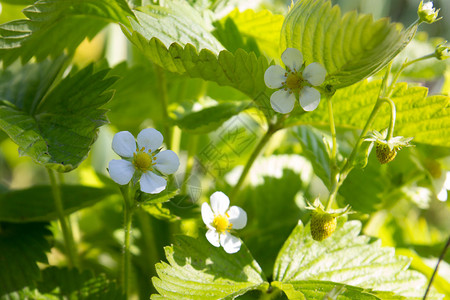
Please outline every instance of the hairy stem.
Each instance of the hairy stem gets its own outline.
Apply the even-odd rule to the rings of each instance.
[[[435,268],[428,284],[427,288],[423,297],[423,300],[425,300],[430,289],[435,276],[437,273],[438,268],[440,263],[444,258],[445,255],[447,251],[450,246],[450,235],[445,246],[439,258]]]
[[[128,299],[129,293],[129,287],[130,265],[130,256],[131,234],[133,207],[132,200],[129,195],[130,189],[128,185],[123,186],[119,186],[124,200],[124,240],[122,262],[122,274],[121,278],[123,289],[124,294],[126,299]]]
[[[395,104],[391,99],[387,98],[383,98],[379,100],[389,104],[391,112],[390,121],[388,131],[388,135],[387,133],[386,140],[389,141],[393,136],[395,123],[396,117],[396,109]]]
[[[51,184],[55,207],[57,212],[65,244],[67,257],[68,259],[68,264],[70,268],[78,266],[77,252],[75,246],[75,244],[70,224],[65,216],[60,187],[56,181],[56,177],[53,170],[47,168]]]

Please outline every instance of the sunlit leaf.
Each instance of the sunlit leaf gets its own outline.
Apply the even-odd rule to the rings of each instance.
[[[133,15],[125,0],[105,0],[101,1],[91,0],[69,0],[64,1],[52,0],[38,1],[22,11],[28,19],[16,20],[0,25],[0,56],[6,67],[20,57],[25,63],[35,56],[39,62],[50,56],[55,57],[63,53],[65,49],[70,53],[74,53],[75,49],[86,37],[92,39],[103,27],[112,22],[120,23],[129,26],[129,20],[126,18]]]
[[[418,25],[401,31],[402,25],[398,23],[390,23],[389,19],[385,18],[374,21],[372,15],[358,15],[355,11],[347,12],[342,18],[339,6],[331,6],[331,1],[321,0],[302,0],[295,3],[287,15],[283,24],[281,39],[282,50],[289,47],[298,48],[302,53],[306,64],[317,62],[323,65],[327,71],[327,77],[324,84],[336,89],[351,85],[377,72],[385,66],[407,45],[414,35]]]
[[[381,240],[371,241],[368,236],[359,235],[362,224],[358,221],[352,221],[339,225],[331,237],[319,243],[311,238],[309,223],[306,227],[300,222],[282,248],[277,258],[274,270],[274,280],[294,284],[306,280],[327,281],[355,286],[376,291],[392,292],[398,295],[404,296],[408,299],[422,299],[427,283],[426,277],[419,272],[407,270],[410,263],[410,258],[395,255],[395,248],[381,247]],[[429,299],[440,299],[440,296],[434,293]]]
[[[107,122],[105,115],[106,110],[99,108],[111,99],[113,92],[107,89],[118,79],[113,77],[105,78],[109,70],[107,69],[94,73],[93,64],[78,72],[72,72],[50,90],[51,85],[60,69],[51,65],[55,62],[47,60],[37,64],[30,64],[21,68],[15,65],[1,73],[2,83],[0,87],[0,126],[19,147],[20,152],[33,158],[36,162],[60,171],[69,171],[77,167],[86,156],[97,135],[97,129]],[[64,59],[59,58],[55,63],[61,68]]]
[[[216,248],[209,243],[203,235],[196,239],[186,236],[180,236],[176,238],[175,245],[171,246],[165,248],[168,263],[162,262],[156,265],[158,276],[152,279],[154,285],[160,295],[152,295],[152,299],[233,299],[242,294],[250,290],[256,289],[265,284],[265,278],[258,264],[253,259],[250,253],[246,247],[242,245],[240,251],[234,254],[228,254],[221,248]]]
[[[395,136],[414,137],[413,143],[420,143],[450,147],[450,112],[448,106],[450,102],[450,97],[441,95],[427,96],[428,89],[424,87],[410,87],[404,82],[397,83],[390,97],[396,106]],[[365,81],[336,92],[332,99],[336,127],[359,129],[363,128],[377,100],[381,81]],[[319,126],[328,125],[328,113],[324,106],[314,111],[296,118],[289,119],[288,123],[299,125],[308,124]],[[390,111],[387,104],[382,107],[377,116],[371,130],[375,129],[379,131],[389,126]]]

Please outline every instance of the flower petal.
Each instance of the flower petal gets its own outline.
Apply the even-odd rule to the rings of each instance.
[[[314,62],[305,67],[303,74],[304,79],[306,79],[311,85],[316,86],[320,85],[324,82],[326,75],[326,70],[321,64]]]
[[[170,150],[164,150],[166,151],[162,151],[156,155],[156,163],[155,168],[162,173],[166,175],[175,173],[177,171],[180,164],[179,159],[177,155],[174,151]]]
[[[163,178],[153,173],[148,171],[148,172],[142,174],[140,181],[141,191],[146,193],[155,194],[159,193],[165,189],[167,184],[167,181]]]
[[[136,142],[134,137],[130,132],[126,131],[122,131],[117,133],[113,136],[112,147],[113,151],[122,157],[128,157],[126,158],[132,157],[136,150]]]
[[[117,183],[121,185],[124,185],[128,183],[131,179],[135,171],[134,167],[131,162],[124,160],[111,160],[109,163],[108,170],[112,179]]]
[[[284,64],[292,71],[294,70],[297,71],[300,69],[303,63],[303,56],[301,52],[298,49],[294,48],[288,48],[282,53],[281,58]]]
[[[271,95],[271,96],[270,100],[272,108],[277,112],[285,114],[291,112],[294,106],[295,102],[295,96],[294,94],[284,90],[280,90],[275,92]]]
[[[217,191],[210,196],[211,207],[214,214],[218,214],[223,215],[227,212],[230,202],[229,198],[223,192]]]
[[[229,221],[232,225],[232,229],[241,229],[245,227],[247,222],[247,215],[245,211],[241,208],[237,206],[231,206],[227,213],[229,217]]]
[[[207,239],[213,246],[218,247],[220,246],[219,240],[219,236],[218,232],[212,229],[209,229],[206,234],[206,237]]]
[[[139,133],[137,137],[137,141],[139,148],[145,147],[146,152],[147,151],[151,150],[151,152],[155,151],[156,150],[160,147],[161,147],[163,141],[163,137],[161,133],[157,130],[153,128],[148,128],[144,129]]]
[[[282,83],[286,81],[286,70],[280,66],[276,65],[272,65],[266,70],[264,75],[264,79],[266,86],[273,89],[280,88],[282,87]]]
[[[201,213],[203,221],[206,225],[210,225],[213,221],[214,219],[214,215],[208,203],[203,203],[201,209]]]
[[[232,235],[228,232],[224,232],[226,233],[220,235],[220,243],[226,252],[230,254],[235,253],[239,251],[242,243],[240,239]]]
[[[300,104],[301,107],[306,111],[311,111],[315,110],[318,106],[320,102],[320,92],[313,88],[309,87],[304,87],[300,92],[299,100]]]

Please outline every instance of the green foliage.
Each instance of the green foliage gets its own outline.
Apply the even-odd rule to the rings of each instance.
[[[248,218],[248,224],[243,230],[239,232],[241,237],[245,240],[247,246],[252,250],[252,254],[258,262],[266,274],[270,274],[273,268],[274,258],[290,233],[297,223],[301,211],[295,203],[296,194],[301,190],[302,183],[299,177],[299,175],[288,169],[284,169],[281,178],[265,176],[262,183],[256,186],[248,186],[240,195],[236,203],[243,203],[242,208],[247,212]]]
[[[51,186],[34,186],[27,189],[12,191],[0,194],[0,221],[13,222],[38,222],[56,220],[58,216],[54,203]],[[97,188],[79,185],[62,185],[61,190],[65,215],[69,214],[89,206],[93,205],[111,195],[116,194],[115,190],[103,188]]]
[[[208,34],[205,30],[200,33],[188,33],[175,37],[167,34],[171,32],[175,32],[177,23],[173,24],[169,22],[162,25],[155,26],[166,19],[158,15],[155,16],[136,12],[138,22],[132,21],[132,32],[122,25],[122,30],[131,42],[138,48],[154,63],[169,71],[187,75],[193,77],[216,82],[220,85],[224,85],[233,87],[253,98],[261,97],[266,88],[263,78],[268,65],[267,59],[263,57],[258,57],[253,53],[249,53],[239,48],[234,54],[225,50],[221,51],[221,47],[207,44],[203,37]],[[183,28],[189,31],[194,21],[190,20],[184,20]],[[217,40],[212,35],[209,39]]]
[[[217,105],[205,108],[199,111],[189,113],[176,120],[175,119],[175,124],[187,132],[198,134],[207,133],[215,130],[219,128],[222,124],[233,116],[238,114],[249,107],[250,103],[246,101],[236,103],[234,102],[229,102],[221,103]]]
[[[394,136],[414,137],[413,142],[450,147],[450,142],[450,112],[446,107],[450,101],[450,97],[441,95],[427,96],[428,88],[417,86],[409,87],[407,83],[402,82],[395,85],[390,99],[395,103],[397,111]],[[362,129],[374,106],[379,93],[381,81],[365,81],[336,92],[332,99],[335,122],[337,127],[346,128]],[[328,111],[323,107],[305,115],[288,120],[289,123],[298,125],[303,124],[310,124],[316,126],[324,126],[327,121]],[[390,114],[387,103],[379,112],[371,129],[382,130],[389,125]]]
[[[391,293],[381,292],[376,292],[365,290],[361,288],[332,282],[320,281],[297,281],[293,283],[288,283],[274,282],[273,286],[283,290],[289,299],[328,300],[328,299],[351,300],[355,299],[364,300],[388,299],[392,300],[397,299],[403,299],[405,297],[395,296]]]
[[[295,132],[295,135],[298,139],[302,147],[302,155],[304,156],[312,163],[315,174],[319,177],[328,188],[330,188],[330,174],[331,176],[329,157],[329,152],[327,146],[324,142],[325,138],[323,134],[317,130],[311,127],[307,126],[299,126]]]
[[[280,15],[273,14],[267,10],[263,10],[256,12],[250,9],[240,12],[237,8],[223,19],[218,22],[215,26],[224,28],[222,35],[223,39],[229,38],[230,36],[235,38],[238,42],[232,43],[235,49],[231,50],[228,46],[227,49],[233,52],[239,47],[249,51],[250,49],[242,47],[245,40],[247,45],[253,40],[256,44],[258,49],[268,56],[277,59],[279,59],[281,53],[279,47],[281,27],[283,23],[284,17]],[[226,44],[222,42],[223,45],[227,46]],[[237,32],[234,36],[233,34]]]
[[[80,272],[78,269],[72,269],[64,268],[50,267],[43,270],[42,275],[42,279],[38,282],[37,287],[40,294],[50,299],[62,299],[60,298],[75,299],[118,300],[125,299],[125,297],[122,293],[116,282],[108,279],[104,274],[95,277],[91,272],[87,271]]]
[[[310,234],[309,223],[306,227],[300,222],[286,242],[278,255],[274,269],[274,280],[286,283],[292,283],[294,288],[299,281],[299,289],[305,280],[328,281],[356,286],[377,291],[390,291],[411,299],[421,299],[427,284],[426,278],[418,272],[406,270],[410,263],[410,259],[400,256],[395,256],[394,248],[381,247],[381,240],[371,241],[369,237],[360,235],[361,223],[357,221],[352,221],[342,224],[342,218],[340,224],[332,236],[321,242],[314,241]],[[429,299],[439,299],[439,296],[435,295]]]
[[[0,223],[0,299],[11,297],[13,299],[18,296],[14,293],[28,286],[33,286],[34,282],[40,277],[40,270],[36,262],[47,263],[47,259],[46,252],[50,252],[50,245],[46,237],[52,235],[47,228],[48,223],[34,223],[22,224]]]
[[[1,73],[0,98],[5,100],[0,102],[0,126],[19,147],[20,152],[33,158],[36,162],[63,172],[74,170],[86,156],[97,135],[97,128],[106,123],[105,110],[99,108],[111,99],[113,92],[106,90],[116,81],[113,77],[105,78],[108,73],[107,69],[94,73],[92,64],[79,72],[72,72],[65,78],[58,82],[57,75],[62,69],[64,58],[60,57],[55,61],[47,60],[37,64],[30,64],[20,68],[15,65]]]
[[[175,241],[175,245],[165,248],[167,259],[169,263],[161,262],[156,265],[158,276],[153,278],[153,283],[160,295],[152,295],[152,299],[181,299],[229,299],[233,299],[246,292],[265,285],[265,277],[258,265],[244,245],[238,253],[232,255],[228,254],[221,248],[216,248],[209,243],[204,236],[196,239],[186,236],[178,236]]]
[[[85,38],[92,38],[103,28],[111,22],[119,22],[128,27],[130,23],[127,18],[133,15],[125,0],[106,0],[102,1],[90,0],[76,0],[60,1],[49,0],[45,1],[39,1],[23,10],[24,15],[29,19],[16,20],[0,25],[0,57],[6,67],[20,57],[24,63],[35,57],[40,62],[49,56],[56,57],[66,50],[72,55],[77,47]]]
[[[323,85],[336,89],[349,86],[377,72],[385,66],[407,45],[414,35],[417,29],[417,24],[405,30],[401,30],[401,24],[395,23],[390,23],[388,19],[384,18],[374,22],[371,15],[359,15],[354,11],[347,13],[342,17],[339,6],[331,6],[331,1],[321,0],[303,0],[297,2],[290,10],[283,24],[281,39],[281,46],[283,50],[289,47],[298,48],[302,53],[306,64],[317,62],[323,65],[327,71],[327,77]]]

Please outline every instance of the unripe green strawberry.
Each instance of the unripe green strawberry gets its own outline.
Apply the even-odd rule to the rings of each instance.
[[[379,143],[377,143],[376,146],[376,156],[378,160],[381,164],[385,164],[390,162],[396,157],[397,153],[396,149],[395,148],[391,150],[388,145]]]
[[[314,240],[321,241],[327,238],[332,235],[336,228],[337,224],[336,217],[328,213],[324,212],[317,211],[313,211],[312,213],[310,226],[311,230],[311,234]]]

